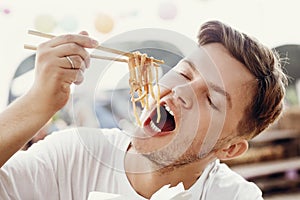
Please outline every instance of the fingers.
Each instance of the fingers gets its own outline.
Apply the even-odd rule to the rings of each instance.
[[[54,47],[64,44],[69,43],[75,43],[85,48],[96,48],[94,47],[98,46],[98,42],[95,40],[89,37],[88,38],[87,32],[83,31],[82,30],[81,34],[69,34],[58,36],[46,42],[49,46]]]
[[[77,63],[81,63],[82,60],[85,64],[86,68],[88,68],[90,63],[90,56],[88,52],[82,47],[77,44],[73,43],[66,43],[68,44],[63,44],[53,48],[54,51],[57,56],[57,57],[61,57],[63,58],[67,56],[72,60],[76,68],[80,68],[81,64],[77,64]],[[70,62],[69,64],[66,66],[70,66]],[[69,68],[71,67],[66,67]]]
[[[66,77],[68,77],[62,81],[66,87],[68,87],[73,83],[77,85],[81,84],[83,82],[84,78],[83,71],[80,69],[76,70],[72,70],[66,71],[64,72]]]
[[[80,68],[78,71],[77,69],[76,77],[75,81],[73,83],[77,85],[81,84],[83,82],[84,78],[83,72]]]
[[[83,74],[86,69],[86,67],[85,63],[81,58],[80,56],[66,56],[66,57],[60,58],[59,62],[57,62],[57,65],[59,65],[61,70],[59,72],[61,77],[64,77],[65,81],[66,82],[70,84],[73,83],[77,84],[77,85],[83,82],[84,78]],[[73,64],[74,68],[72,68],[72,64],[70,62],[67,58],[67,57],[71,60]],[[53,73],[55,73],[54,70]]]
[[[70,92],[70,86],[72,83],[79,84],[84,80],[83,74],[85,70],[89,65],[90,61],[90,56],[86,49],[87,48],[93,48],[97,46],[97,42],[88,36],[87,32],[84,31],[79,34],[69,34],[61,36],[58,36],[46,42],[40,44],[37,49],[35,64],[35,80],[30,92],[32,94],[39,97],[41,106],[45,110],[55,112],[63,107],[67,102]]]
[[[90,58],[88,52],[84,51],[81,51],[80,47],[79,50],[80,53],[76,53],[80,55],[81,56],[76,55],[72,56],[65,56],[67,63],[62,65],[65,66],[70,65],[70,68],[66,68],[68,69],[75,70],[75,79],[71,80],[74,84],[78,85],[82,83],[84,79],[84,75],[83,74],[85,70],[89,65],[90,61]],[[84,31],[83,31],[78,34],[87,35],[88,35],[88,33]],[[78,48],[74,48],[75,50],[74,49],[73,54]],[[73,43],[72,45],[74,45]],[[68,49],[70,49],[69,47]],[[65,68],[64,66],[63,68]]]
[[[87,67],[86,63],[80,56],[76,55],[74,56],[66,56],[61,58],[61,67],[65,69],[70,69],[77,70],[79,69],[83,71],[84,72]]]
[[[70,82],[72,82],[78,85],[79,84],[81,84],[83,82],[84,78],[83,74],[86,68],[85,61],[84,63],[80,56],[69,56],[65,57],[68,62],[70,66],[70,68],[65,68],[65,69],[74,71],[70,73],[74,73],[75,70],[75,75],[73,75],[70,76],[71,78]],[[71,64],[70,62],[67,58],[69,58],[72,62]],[[63,64],[64,66],[66,65],[64,64]],[[75,79],[74,77],[75,76]]]
[[[75,70],[66,70],[62,73],[65,73],[65,76],[69,78],[65,79],[65,83],[68,83],[66,84],[71,85],[73,83],[77,85],[81,84],[83,82],[84,78],[84,76],[82,70],[79,69]]]
[[[84,79],[83,72],[81,69],[74,69],[76,70],[68,69],[63,69],[61,68],[55,73],[59,74],[59,78],[55,77],[57,81],[63,83],[63,85],[68,86],[69,86],[73,83],[78,85],[78,84],[82,83]]]

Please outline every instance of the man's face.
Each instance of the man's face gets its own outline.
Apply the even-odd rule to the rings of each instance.
[[[142,113],[143,131],[149,136],[144,138],[138,137],[133,138],[132,144],[136,151],[142,154],[158,165],[162,166],[187,164],[207,155],[223,140],[234,137],[237,133],[235,131],[239,121],[244,114],[244,110],[251,100],[253,95],[248,86],[254,78],[244,65],[233,58],[221,44],[213,43],[201,47],[180,62],[160,80],[159,84],[161,93],[160,108],[161,118],[158,123],[157,119],[156,104],[152,104],[151,109]]]

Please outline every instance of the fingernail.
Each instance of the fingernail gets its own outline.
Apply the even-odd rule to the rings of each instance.
[[[92,45],[95,47],[97,47],[99,44],[97,40],[92,39]]]

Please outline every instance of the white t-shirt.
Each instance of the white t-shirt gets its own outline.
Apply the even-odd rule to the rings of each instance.
[[[140,200],[144,198],[137,194],[130,184],[124,171],[124,156],[130,142],[130,138],[122,131],[118,129],[105,129],[76,128],[54,133],[48,136],[43,140],[35,144],[27,151],[19,151],[1,168],[0,175],[0,199],[20,199],[24,200],[43,199],[58,199],[67,200],[71,199],[86,200],[90,192],[97,191],[124,195],[134,200]],[[216,200],[214,199],[231,200],[239,199],[246,200],[262,199],[260,189],[253,183],[248,182],[239,175],[232,171],[224,164],[222,164],[217,160],[206,167],[201,176],[197,181],[189,190],[193,196],[192,200]]]

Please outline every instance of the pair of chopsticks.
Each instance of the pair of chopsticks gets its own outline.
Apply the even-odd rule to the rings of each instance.
[[[110,48],[99,45],[95,49],[108,52],[110,53],[117,54],[122,56],[129,57],[127,58],[134,56],[133,53],[129,52],[125,52],[120,50]],[[128,63],[128,59],[118,58],[110,57],[106,56],[102,56],[93,54],[90,54],[90,57],[93,58],[97,59],[110,60],[115,61]],[[41,32],[33,30],[28,30],[28,34],[29,34],[45,38],[51,39],[55,37],[57,36],[46,33]],[[33,50],[37,50],[37,47],[32,45],[24,44],[24,48],[26,49]],[[163,60],[153,59],[153,62],[155,62],[159,64],[163,64],[164,62]],[[150,59],[149,57],[146,58]]]

